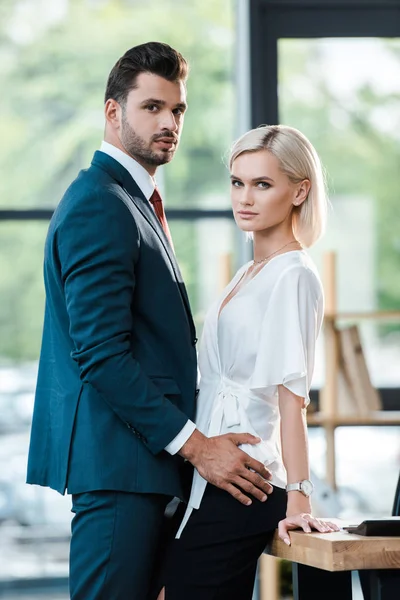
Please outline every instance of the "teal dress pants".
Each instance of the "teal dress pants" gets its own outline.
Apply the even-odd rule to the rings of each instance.
[[[165,495],[128,493],[115,491],[98,491],[72,495],[72,511],[74,515],[72,522],[72,534],[70,556],[70,600],[148,600],[157,592],[151,588],[157,578],[156,573],[159,562],[159,554],[162,550],[164,529],[164,510],[171,498]]]

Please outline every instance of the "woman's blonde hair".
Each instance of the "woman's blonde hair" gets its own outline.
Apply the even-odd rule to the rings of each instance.
[[[231,150],[229,165],[231,170],[234,161],[240,155],[247,152],[256,152],[262,150],[266,150],[276,157],[282,170],[294,184],[306,179],[310,180],[311,185],[309,193],[305,201],[298,207],[294,206],[292,214],[292,225],[295,238],[306,247],[312,246],[320,237],[325,230],[328,202],[324,175],[321,163],[317,153],[311,143],[301,132],[294,128],[282,125],[273,125],[271,126],[261,126],[246,133],[235,142]]]

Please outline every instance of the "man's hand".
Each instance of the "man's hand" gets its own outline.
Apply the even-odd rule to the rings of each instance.
[[[225,490],[241,503],[247,505],[252,503],[251,499],[241,492],[242,490],[263,502],[267,500],[267,495],[273,491],[272,487],[266,480],[271,478],[271,474],[262,463],[254,459],[237,447],[242,444],[257,444],[261,440],[250,434],[227,434],[210,438],[206,437],[196,429],[178,453],[191,462],[203,478],[215,486]]]

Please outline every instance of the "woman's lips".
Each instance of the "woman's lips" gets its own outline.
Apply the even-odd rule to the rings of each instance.
[[[237,213],[242,219],[249,220],[258,215],[255,213],[248,211],[238,211],[238,213]]]

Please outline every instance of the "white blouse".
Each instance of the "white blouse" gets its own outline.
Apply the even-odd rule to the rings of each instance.
[[[250,433],[262,439],[258,445],[240,445],[242,450],[268,467],[272,474],[271,484],[285,489],[287,481],[281,453],[278,385],[282,384],[295,394],[305,399],[305,407],[309,402],[309,392],[314,364],[315,344],[323,319],[323,290],[317,271],[310,257],[303,251],[292,251],[274,257],[251,279],[241,287],[220,312],[222,303],[243,277],[252,262],[245,264],[236,274],[217,301],[212,305],[206,317],[199,351],[200,389],[197,405],[196,426],[207,437],[228,433]],[[180,537],[193,509],[199,508],[207,483],[195,470],[188,507],[176,537]]]

